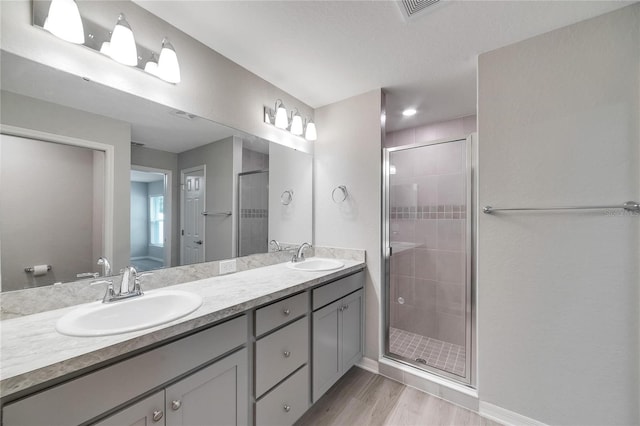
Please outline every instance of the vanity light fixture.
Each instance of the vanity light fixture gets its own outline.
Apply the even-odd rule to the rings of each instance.
[[[287,112],[282,100],[278,99],[275,104],[275,112],[276,110],[275,119],[275,126],[282,129],[286,129],[289,127],[288,118]]]
[[[181,82],[180,69],[175,49],[166,36],[162,43],[162,47],[158,61],[157,74],[160,78],[168,82],[176,84]]]
[[[120,14],[111,36],[109,52],[112,59],[126,65],[135,66],[138,64],[137,49],[133,33],[130,26],[122,12]]]
[[[317,135],[316,126],[312,119],[308,119],[310,120],[306,123],[305,130],[305,139],[310,140],[308,141],[313,141],[317,140]]]
[[[302,118],[299,113],[297,109],[296,110],[291,121],[291,125],[290,132],[294,135],[299,136],[303,134],[303,123]]]
[[[403,116],[408,117],[414,116],[417,112],[417,110],[413,108],[406,108],[402,113]]]
[[[72,43],[79,44],[84,44],[85,41],[84,30],[78,7],[74,0],[52,0],[43,28],[59,38]]]
[[[288,130],[293,135],[302,137],[304,134],[304,138],[309,141],[315,141],[317,138],[317,133],[315,123],[309,118],[303,120],[297,108],[292,113],[290,118],[281,99],[277,99],[274,108],[264,106],[264,122],[284,130]]]

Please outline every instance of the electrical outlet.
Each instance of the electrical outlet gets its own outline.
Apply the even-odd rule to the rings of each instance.
[[[225,274],[232,273],[237,271],[236,261],[237,260],[233,259],[232,260],[220,261],[219,264],[219,274]]]

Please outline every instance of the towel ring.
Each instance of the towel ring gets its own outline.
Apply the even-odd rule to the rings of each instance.
[[[345,185],[340,185],[333,189],[332,194],[332,198],[334,202],[335,203],[339,203],[343,202],[347,199],[348,195],[348,193],[347,189]]]
[[[285,190],[281,195],[281,197],[280,197],[282,205],[288,205],[292,202],[293,196],[293,190]]]

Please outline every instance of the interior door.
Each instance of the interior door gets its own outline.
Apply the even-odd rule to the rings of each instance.
[[[182,171],[183,179],[182,191],[183,195],[182,210],[181,265],[204,262],[205,256],[205,226],[204,217],[201,213],[205,211],[205,182],[206,176],[204,167],[200,168],[184,170]]]

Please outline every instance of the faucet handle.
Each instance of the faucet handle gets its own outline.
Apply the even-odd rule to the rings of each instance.
[[[144,272],[140,273],[135,273],[134,276],[134,292],[140,295],[144,294],[143,293],[141,289],[141,278],[145,277],[146,276],[150,276],[154,274],[153,272]]]

